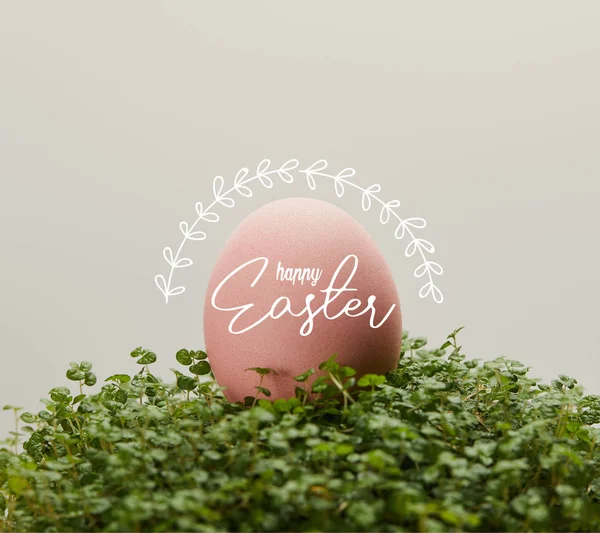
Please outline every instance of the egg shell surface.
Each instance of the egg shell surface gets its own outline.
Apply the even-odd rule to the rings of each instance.
[[[292,378],[311,368],[317,370],[320,363],[336,353],[339,364],[349,365],[357,370],[357,378],[366,373],[383,374],[397,366],[401,345],[402,321],[398,292],[391,272],[382,254],[365,228],[343,210],[327,202],[308,198],[288,198],[266,204],[252,213],[239,224],[225,244],[210,275],[204,307],[204,332],[206,349],[215,378],[229,401],[235,402],[257,394],[259,375],[246,369],[254,367],[270,368],[278,372],[264,377],[262,386],[270,390],[272,399],[293,397],[297,383]],[[348,278],[347,291],[340,292],[327,306],[326,314],[322,311],[314,316],[310,334],[300,335],[308,313],[297,316],[286,311],[286,300],[279,302],[271,316],[255,324],[270,312],[275,301],[282,297],[289,298],[289,310],[298,315],[305,309],[307,295],[315,295],[309,305],[314,312],[326,302],[328,288],[336,270],[348,256],[355,256],[343,264],[333,285],[333,289],[341,289]],[[236,335],[229,330],[231,321],[240,310],[224,310],[254,304],[239,316],[232,327],[233,331],[247,330]],[[371,309],[359,315],[367,307],[370,296],[375,297]],[[346,314],[343,310],[353,298],[356,302]],[[301,271],[305,272],[305,279],[301,281]],[[309,382],[323,372],[317,372]]]

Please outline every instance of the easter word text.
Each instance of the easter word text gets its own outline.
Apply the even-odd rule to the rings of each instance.
[[[308,282],[314,287],[317,283],[323,273],[322,269],[314,268],[283,268],[280,261],[278,262],[276,279],[279,280],[291,281],[294,286],[297,280],[303,285],[305,280]]]
[[[325,301],[319,308],[313,309],[310,303],[316,298],[315,294],[308,294],[305,299],[304,308],[298,312],[292,311],[292,303],[288,297],[282,296],[274,301],[269,312],[248,327],[238,330],[234,329],[236,321],[247,311],[256,305],[252,303],[248,303],[234,307],[222,307],[217,304],[217,298],[219,293],[227,283],[238,273],[245,268],[256,263],[262,263],[262,267],[250,286],[254,287],[261,278],[269,263],[268,257],[259,257],[251,260],[239,266],[224,278],[215,289],[212,295],[211,303],[214,308],[221,311],[238,311],[230,322],[228,329],[231,334],[242,334],[254,328],[269,318],[276,320],[282,317],[287,313],[297,317],[307,316],[299,331],[300,335],[305,336],[310,335],[314,327],[314,318],[321,313],[327,320],[334,320],[345,314],[350,317],[356,317],[370,313],[370,326],[375,329],[381,327],[389,317],[397,304],[393,304],[382,319],[376,324],[375,319],[376,310],[375,305],[376,296],[370,295],[362,310],[363,302],[357,298],[350,299],[340,312],[332,316],[328,315],[328,306],[343,293],[357,291],[357,289],[348,287],[358,268],[358,257],[351,254],[344,259],[337,268],[331,279],[327,288],[319,291],[325,293]],[[337,289],[339,275],[346,263],[352,263],[352,270],[341,286]]]

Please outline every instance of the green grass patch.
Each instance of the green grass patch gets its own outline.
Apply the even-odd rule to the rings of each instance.
[[[586,395],[575,379],[562,375],[547,385],[529,377],[527,367],[505,357],[486,362],[466,358],[457,342],[457,329],[439,349],[427,349],[425,339],[405,336],[398,368],[385,375],[356,376],[354,369],[337,364],[335,356],[297,377],[296,397],[272,401],[261,380],[273,369],[253,367],[257,380],[256,395],[240,403],[228,403],[213,378],[206,352],[181,349],[176,355],[175,383],[165,383],[150,371],[157,355],[140,347],[131,354],[141,366],[137,375],[118,373],[107,378],[99,393],[86,393],[97,381],[88,362],[72,364],[66,375],[76,390],[62,386],[51,390],[40,413],[26,413],[11,405],[4,408],[15,415],[15,431],[0,450],[0,531],[600,531],[600,453],[599,448],[600,396]]]

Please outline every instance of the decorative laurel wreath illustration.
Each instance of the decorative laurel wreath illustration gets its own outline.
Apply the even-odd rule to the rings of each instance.
[[[394,219],[397,223],[394,235],[399,241],[408,235],[410,241],[405,250],[405,257],[411,257],[417,253],[423,261],[414,271],[414,276],[420,278],[426,276],[427,280],[418,293],[421,299],[431,295],[436,303],[443,303],[443,294],[434,282],[433,275],[441,275],[444,271],[438,263],[428,260],[425,254],[434,252],[434,245],[425,239],[415,237],[413,230],[426,227],[426,221],[421,217],[401,218],[395,210],[401,205],[397,199],[385,202],[378,197],[382,187],[377,183],[365,189],[349,180],[355,173],[354,169],[346,168],[335,174],[325,173],[329,163],[322,158],[304,170],[297,170],[300,162],[295,159],[288,160],[280,168],[272,169],[270,160],[264,159],[258,164],[256,172],[253,176],[247,167],[239,170],[230,189],[224,191],[225,183],[222,176],[215,176],[213,183],[214,201],[205,207],[200,201],[195,204],[197,216],[192,224],[183,221],[178,225],[184,238],[175,252],[168,246],[163,249],[163,256],[170,268],[168,276],[159,275],[155,276],[155,282],[168,303],[169,297],[182,294],[185,290],[184,286],[171,287],[175,270],[191,266],[194,262],[189,258],[180,256],[186,241],[201,241],[207,239],[207,233],[197,228],[201,222],[216,223],[221,218],[213,209],[222,206],[230,209],[236,204],[230,194],[235,193],[247,198],[254,195],[248,184],[259,181],[265,188],[272,188],[277,177],[287,184],[294,182],[293,171],[304,175],[309,188],[314,191],[317,185],[317,177],[333,181],[335,192],[339,199],[343,196],[347,187],[354,188],[362,194],[362,210],[369,211],[374,203],[380,206],[380,222],[385,225]]]

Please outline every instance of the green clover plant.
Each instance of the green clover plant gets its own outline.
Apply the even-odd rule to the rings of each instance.
[[[76,396],[67,385],[51,389],[38,412],[24,412],[14,405],[3,408],[15,418],[15,429],[0,447],[0,531],[535,531],[600,531],[600,396],[586,394],[574,378],[562,375],[547,385],[529,376],[529,368],[505,357],[486,361],[466,358],[458,341],[459,327],[440,348],[428,349],[426,338],[405,335],[398,365],[385,375],[362,374],[340,363],[335,355],[296,377],[294,397],[273,400],[262,379],[278,370],[258,367],[247,369],[257,374],[256,394],[236,403],[227,401],[213,376],[206,352],[180,349],[175,358],[183,370],[173,369],[176,383],[166,383],[150,371],[157,355],[138,346],[130,355],[142,367],[136,374],[118,372],[106,378],[98,392],[86,390],[97,382],[90,363],[72,363],[65,377],[78,388]]]

